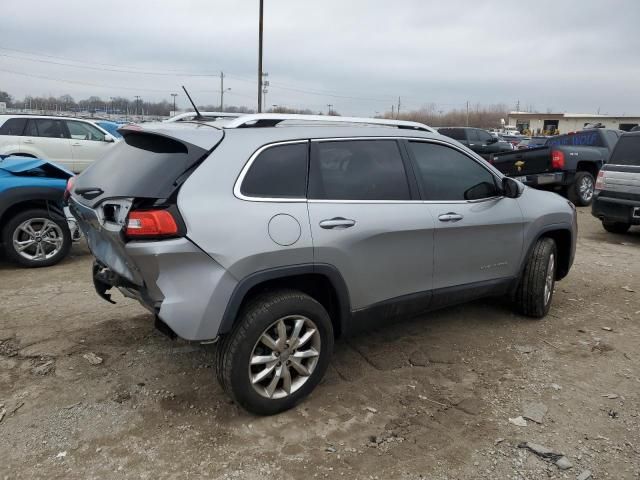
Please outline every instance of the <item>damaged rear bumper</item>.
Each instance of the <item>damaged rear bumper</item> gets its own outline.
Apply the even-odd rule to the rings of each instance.
[[[188,340],[209,340],[217,337],[224,310],[237,282],[225,269],[186,238],[179,238],[170,240],[126,243],[125,249],[131,265],[135,266],[136,276],[143,279],[142,285],[138,285],[123,277],[98,260],[94,263],[93,272],[94,285],[97,293],[106,300],[112,302],[110,290],[115,287],[125,296],[138,301],[167,325],[176,335]]]

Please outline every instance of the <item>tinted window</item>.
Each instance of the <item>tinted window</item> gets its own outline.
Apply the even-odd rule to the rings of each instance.
[[[458,128],[442,128],[437,131],[441,134],[457,140],[466,140],[465,130]]]
[[[37,127],[38,133],[40,137],[59,138],[67,138],[66,133],[64,129],[61,121],[52,119],[37,119],[35,120]]]
[[[347,141],[319,142],[314,145],[315,149],[311,164],[309,188],[309,197],[316,199],[345,200],[410,200],[409,188],[399,148],[397,142],[392,140],[355,140]]]
[[[471,142],[479,142],[480,140],[478,133],[478,131],[474,129],[470,129],[466,131],[467,135],[467,139]]]
[[[66,121],[67,128],[72,139],[81,140],[104,141],[104,134],[100,130],[93,126],[82,122],[74,121]]]
[[[491,140],[493,137],[487,132],[483,130],[476,130],[476,132],[480,141],[484,143]]]
[[[36,124],[36,122],[34,119],[30,119],[27,123],[27,125],[23,135],[26,136],[31,136],[36,137],[38,136],[38,132]]]
[[[442,145],[423,142],[409,142],[410,148],[415,158],[418,169],[418,175],[423,187],[425,198],[429,200],[473,200],[495,196],[498,194],[494,176],[477,162],[456,150]]]
[[[622,136],[619,140],[608,163],[616,165],[633,165],[640,166],[640,135],[634,134],[636,135]]]
[[[604,146],[602,140],[598,131],[584,131],[582,132],[578,132],[574,134],[561,135],[548,139],[546,145],[549,146],[561,145],[582,146],[593,146],[600,147]]]
[[[25,126],[27,122],[27,118],[9,118],[0,128],[0,135],[22,135]]]
[[[242,183],[241,193],[248,196],[261,197],[304,198],[306,189],[308,164],[307,160],[308,154],[308,143],[281,145],[267,148],[254,160]]]

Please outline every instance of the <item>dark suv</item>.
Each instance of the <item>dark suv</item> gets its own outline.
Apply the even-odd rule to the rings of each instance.
[[[438,129],[438,133],[454,139],[461,143],[487,160],[494,154],[513,150],[512,144],[504,142],[490,134],[485,130],[477,128],[465,127],[444,127]]]
[[[592,211],[593,215],[600,219],[605,230],[614,233],[625,233],[633,225],[640,225],[640,131],[621,135],[608,161],[599,172],[596,183]]]

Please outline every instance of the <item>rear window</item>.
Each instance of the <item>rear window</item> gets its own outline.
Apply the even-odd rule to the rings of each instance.
[[[465,130],[458,128],[443,128],[438,130],[438,133],[447,136],[456,140],[466,140]]]
[[[586,131],[584,132],[578,132],[574,134],[561,135],[548,139],[546,145],[549,146],[560,146],[564,145],[575,146],[584,146],[603,147],[604,145],[599,132],[595,131]]]
[[[112,146],[102,158],[94,162],[76,179],[75,188],[100,188],[104,193],[93,199],[77,198],[84,203],[93,207],[105,198],[124,197],[163,199],[170,197],[177,187],[181,178],[194,165],[206,155],[207,150],[167,137],[144,132],[130,132],[124,135],[123,140]],[[222,133],[211,129],[211,135],[218,135],[221,139]]]
[[[0,128],[0,135],[14,135],[19,136],[23,133],[27,120],[26,118],[9,118]]]
[[[278,145],[267,148],[254,160],[243,181],[240,192],[244,195],[253,197],[288,198],[305,198],[306,192],[308,161],[308,142],[303,143]]]
[[[622,136],[619,140],[608,163],[616,165],[625,165],[640,166],[640,135],[631,135],[627,136]]]

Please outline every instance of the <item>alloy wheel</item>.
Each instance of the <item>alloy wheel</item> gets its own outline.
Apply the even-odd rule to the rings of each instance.
[[[250,381],[255,391],[262,396],[271,399],[277,399],[287,397],[301,388],[311,376],[317,365],[321,350],[321,339],[319,331],[315,323],[310,319],[301,315],[290,315],[278,319],[263,332],[253,348],[248,368]]]
[[[555,269],[555,255],[551,252],[548,262],[545,281],[544,292],[544,304],[547,305],[550,301],[553,290],[554,285]]]
[[[21,223],[13,232],[12,241],[15,251],[22,257],[31,261],[42,261],[47,260],[55,256],[62,249],[64,241],[64,235],[61,227],[51,220],[47,218],[31,218]]]
[[[592,178],[589,176],[584,176],[581,180],[578,186],[579,192],[581,199],[585,202],[589,202],[593,196],[594,188],[594,184]]]

